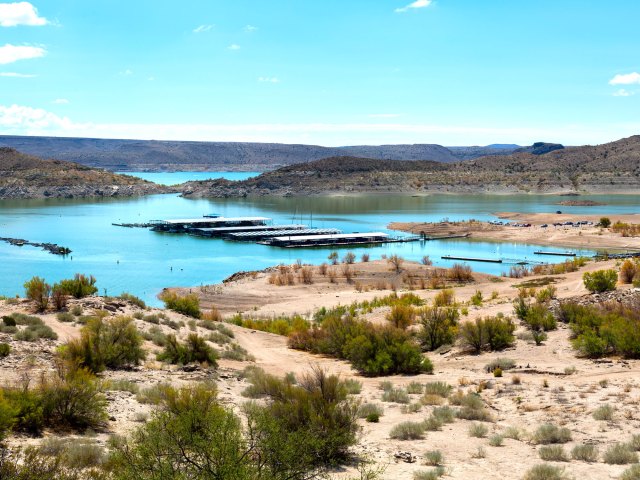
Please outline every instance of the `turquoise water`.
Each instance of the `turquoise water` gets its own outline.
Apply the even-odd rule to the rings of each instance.
[[[261,172],[117,172],[123,174],[138,177],[162,185],[175,185],[189,181],[204,180],[223,178],[236,181],[243,180],[259,175]]]
[[[126,290],[156,305],[155,296],[166,286],[195,286],[219,282],[236,271],[260,269],[280,263],[291,263],[297,260],[318,264],[325,261],[331,248],[281,249],[260,245],[153,232],[144,229],[113,227],[111,222],[143,222],[151,219],[197,217],[213,212],[228,216],[266,216],[278,223],[303,223],[319,227],[336,227],[348,232],[385,230],[390,221],[435,221],[447,218],[453,220],[474,218],[484,220],[493,219],[492,213],[502,211],[543,212],[609,213],[634,213],[640,211],[639,196],[596,196],[582,197],[610,204],[604,207],[559,207],[555,204],[567,197],[531,196],[353,196],[318,198],[274,198],[203,200],[190,200],[171,194],[128,199],[0,201],[0,235],[54,243],[71,248],[74,252],[66,258],[52,255],[32,247],[15,247],[0,241],[0,295],[22,294],[22,284],[35,274],[44,277],[51,283],[80,272],[97,276],[101,294],[116,295]],[[428,254],[437,266],[450,266],[452,262],[441,260],[442,255],[503,258],[514,261],[534,258],[535,245],[449,240],[341,249],[341,254],[351,249],[359,256],[365,251],[374,259],[396,253],[408,259],[417,260]],[[497,274],[510,268],[509,264],[472,263],[473,270]],[[546,258],[547,261],[561,261],[563,258]]]

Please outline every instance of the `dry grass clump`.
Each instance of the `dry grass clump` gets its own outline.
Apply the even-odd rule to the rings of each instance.
[[[452,389],[451,385],[450,385],[445,382],[438,381],[434,382],[429,382],[424,385],[424,391],[425,395],[435,395],[439,396],[443,398],[447,398],[450,394]]]
[[[452,281],[463,283],[464,282],[473,282],[474,280],[473,273],[471,267],[468,265],[456,263],[447,271],[447,278]]]
[[[572,436],[570,430],[564,427],[559,427],[552,424],[542,424],[534,433],[532,439],[536,444],[562,444],[571,441]]]
[[[440,422],[444,424],[447,423],[454,423],[456,415],[455,414],[455,410],[448,406],[438,407],[434,408],[432,412],[432,416]]]
[[[538,451],[540,458],[545,461],[568,462],[569,460],[565,452],[563,447],[560,445],[543,445]]]
[[[375,403],[365,403],[358,406],[357,414],[359,418],[369,418],[369,416],[374,415],[378,417],[382,416],[384,412],[384,409],[382,405]]]
[[[634,463],[638,463],[638,454],[627,444],[617,443],[610,446],[603,454],[603,461],[608,464],[616,465],[620,465]]]
[[[387,402],[391,402],[395,403],[406,404],[410,403],[410,399],[406,391],[406,390],[400,388],[396,389],[391,389],[389,390],[385,390],[382,396],[382,401]]]
[[[488,429],[489,430],[487,426],[481,423],[473,423],[469,428],[469,436],[479,438],[485,438],[488,433]]]
[[[494,434],[496,435],[492,435],[489,439],[489,444],[494,447],[499,447],[503,446],[504,438],[504,436],[499,434]]]
[[[431,466],[441,466],[444,462],[444,456],[440,450],[433,450],[425,453],[424,457],[425,459],[425,464]]]
[[[602,421],[609,421],[613,419],[613,415],[616,409],[610,404],[606,404],[599,407],[594,411],[592,415],[595,420]]]
[[[578,460],[587,462],[591,463],[593,462],[597,462],[598,458],[598,450],[596,446],[589,444],[580,444],[582,445],[577,445],[571,450],[571,455],[574,460]]]
[[[422,408],[422,404],[415,402],[417,403],[412,403],[405,405],[404,404],[401,408],[401,413],[406,414],[410,414],[419,412]]]
[[[390,438],[394,439],[405,440],[410,440],[419,439],[423,438],[425,429],[423,423],[419,422],[415,422],[407,421],[408,422],[403,422],[394,426],[390,432]]]
[[[406,387],[407,393],[410,394],[422,394],[424,389],[424,385],[420,382],[412,381]]]
[[[548,464],[540,464],[533,467],[529,470],[527,472],[523,478],[523,480],[565,480],[568,478],[563,468]]]
[[[637,464],[632,466],[625,470],[619,478],[619,480],[639,480],[640,478],[640,465]]]
[[[414,472],[413,476],[413,480],[436,480],[445,475],[446,472],[444,468],[440,466],[434,469],[426,471],[418,471]]]

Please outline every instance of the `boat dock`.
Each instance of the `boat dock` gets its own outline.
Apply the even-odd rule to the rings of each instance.
[[[230,240],[245,241],[256,241],[263,240],[275,237],[286,237],[320,235],[333,235],[342,233],[341,230],[333,228],[317,228],[315,229],[289,229],[269,231],[269,230],[239,232],[235,233],[230,233],[224,236]]]
[[[152,220],[152,230],[159,232],[182,233],[187,233],[194,229],[222,227],[243,226],[264,226],[272,219],[264,217],[233,217],[229,218],[221,217],[203,217],[199,218],[164,220]]]
[[[481,258],[473,257],[462,257],[446,255],[441,257],[442,259],[449,260],[456,260],[474,262],[497,263],[503,263],[502,259]]]
[[[563,252],[543,251],[534,251],[534,254],[539,255],[547,255],[560,256],[575,257],[577,253],[571,252]]]
[[[288,236],[275,237],[259,243],[267,245],[287,248],[304,247],[348,246],[351,245],[368,245],[401,242],[419,241],[421,237],[391,237],[387,234],[382,232],[369,232],[367,233],[349,233],[320,235]]]
[[[289,225],[256,225],[246,226],[224,227],[202,228],[192,228],[189,233],[193,235],[207,237],[227,237],[232,234],[244,232],[270,231],[287,230],[300,230],[307,229],[307,225],[297,224],[293,224]]]

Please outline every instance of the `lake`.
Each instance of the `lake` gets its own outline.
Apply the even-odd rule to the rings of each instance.
[[[133,176],[162,185],[175,185],[190,181],[197,181],[223,178],[236,181],[243,180],[253,177],[258,176],[260,172],[197,172],[184,171],[186,172],[116,172],[121,174]]]
[[[579,197],[609,204],[601,207],[558,207],[556,203],[568,197],[524,195],[508,196],[337,196],[317,198],[187,199],[172,194],[124,199],[70,200],[57,199],[0,201],[0,236],[22,238],[32,241],[56,243],[73,249],[71,256],[59,257],[32,247],[15,247],[0,241],[0,295],[23,294],[23,283],[36,274],[52,283],[78,272],[96,275],[101,294],[117,295],[126,290],[157,306],[156,295],[166,286],[196,286],[219,282],[236,271],[260,269],[281,263],[293,263],[298,259],[315,265],[324,262],[332,248],[283,249],[261,245],[154,232],[146,229],[115,227],[112,222],[145,222],[152,219],[196,217],[211,213],[227,216],[266,216],[278,223],[302,223],[318,227],[337,227],[347,232],[384,231],[390,221],[425,221],[474,219],[485,220],[493,219],[492,213],[502,211],[537,212],[608,213],[634,213],[640,211],[638,197],[618,195],[608,196],[598,195]],[[495,243],[464,240],[449,240],[339,249],[341,255],[351,249],[358,257],[365,251],[374,259],[387,255],[398,254],[410,260],[418,260],[427,254],[438,266],[450,266],[453,262],[441,260],[442,255],[502,258],[514,262],[533,258],[537,246],[513,243]],[[473,270],[497,274],[510,268],[509,264],[473,263]],[[182,180],[185,171],[167,176]]]

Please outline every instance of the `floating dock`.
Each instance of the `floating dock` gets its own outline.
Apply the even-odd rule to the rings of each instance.
[[[198,228],[193,228],[189,231],[192,235],[208,237],[226,237],[232,234],[243,232],[266,231],[293,230],[301,230],[309,228],[305,225],[299,224],[292,224],[290,225],[259,225],[228,227]]]
[[[577,253],[571,252],[563,252],[543,251],[534,251],[534,254],[539,255],[547,255],[558,256],[575,257]]]
[[[475,257],[463,257],[453,256],[445,255],[447,256],[443,256],[440,258],[447,260],[457,260],[473,262],[498,263],[503,263],[503,260],[501,259],[479,258]]]
[[[342,233],[341,230],[333,228],[318,228],[316,229],[291,229],[268,231],[270,230],[254,231],[249,231],[225,234],[225,238],[238,241],[257,241],[277,237],[286,237],[320,235],[333,235]]]
[[[419,241],[421,237],[390,237],[388,234],[380,232],[369,232],[367,233],[353,233],[335,234],[319,235],[293,236],[282,236],[272,238],[259,243],[267,245],[290,248],[301,247],[347,246],[354,245],[367,245],[388,243],[401,242]]]
[[[264,217],[215,217],[211,218],[203,217],[202,218],[161,220],[153,220],[150,222],[154,231],[177,233],[186,233],[193,229],[240,226],[264,226],[272,219]]]

